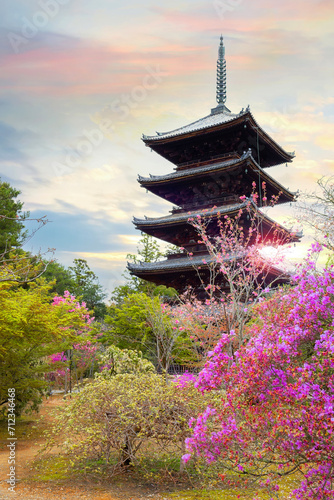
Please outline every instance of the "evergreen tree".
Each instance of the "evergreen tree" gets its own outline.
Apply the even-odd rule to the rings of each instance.
[[[99,319],[104,317],[106,310],[106,306],[104,302],[106,295],[101,285],[98,281],[98,278],[94,272],[90,269],[86,260],[82,259],[74,259],[74,265],[69,267],[70,274],[73,281],[72,290],[68,290],[77,297],[79,297],[87,304],[87,308],[94,311],[94,316]]]
[[[51,289],[51,293],[63,295],[65,291],[69,291],[70,293],[74,294],[75,282],[72,276],[71,271],[61,264],[56,261],[52,261],[48,263],[46,261],[47,267],[43,274],[43,278],[45,278],[48,282],[52,281],[54,282]]]
[[[143,293],[152,296],[158,296],[169,299],[177,296],[177,292],[172,288],[168,288],[164,286],[158,286],[153,283],[131,275],[126,271],[123,275],[127,281],[127,284],[116,287],[112,295],[112,301],[119,305],[122,304],[128,295],[134,293]],[[142,232],[137,249],[137,254],[128,254],[126,258],[136,263],[141,262],[148,262],[146,263],[156,262],[167,255],[161,251],[159,244],[155,238]],[[175,247],[169,246],[167,249],[167,253],[175,251]]]
[[[2,182],[0,179],[0,254],[5,256],[10,250],[20,248],[27,233],[24,230],[24,225],[22,221],[28,217],[29,213],[22,212],[23,203],[15,199],[20,193],[20,191],[14,188],[7,182]]]

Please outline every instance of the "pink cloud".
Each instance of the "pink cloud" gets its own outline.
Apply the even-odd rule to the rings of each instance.
[[[127,83],[128,73],[141,74],[141,65],[145,66],[145,59],[136,53],[136,55],[111,48],[83,45],[74,47],[69,46],[67,50],[59,51],[44,47],[20,54],[6,55],[2,61],[3,72],[2,81],[2,87],[10,89],[16,88],[21,91],[32,92],[48,92],[59,94],[75,92],[90,93],[118,90]],[[117,73],[117,78],[112,77]]]
[[[191,32],[203,33],[204,31],[217,30],[218,35],[222,30],[223,33],[243,33],[269,31],[279,26],[288,30],[293,31],[295,26],[291,26],[292,20],[296,22],[295,28],[301,22],[327,21],[334,18],[334,13],[332,0],[324,0],[319,2],[318,0],[296,0],[292,3],[291,0],[280,0],[279,9],[274,8],[269,5],[267,0],[259,0],[251,8],[242,1],[239,5],[231,6],[226,9],[223,5],[229,5],[228,2],[216,0],[209,4],[205,11],[197,10],[182,11],[179,9],[171,9],[160,7],[154,7],[152,10],[160,15],[164,20],[174,25],[179,25]]]
[[[191,73],[194,68],[200,70],[207,66],[205,48],[186,47],[176,44],[166,44],[153,51],[138,51],[135,47],[127,46],[117,48],[98,44],[89,45],[85,42],[81,44],[69,45],[65,49],[59,50],[45,46],[19,54],[8,54],[2,57],[2,89],[15,90],[26,93],[62,95],[71,94],[99,94],[125,92],[134,86],[140,84],[147,71],[148,66],[155,68],[159,67],[164,74],[179,73]]]
[[[65,41],[61,48],[46,45],[35,49],[27,46],[27,51],[20,54],[11,54],[2,57],[2,89],[23,93],[52,95],[56,96],[106,94],[129,92],[135,86],[140,84],[147,71],[147,65],[159,65],[164,75],[175,76],[192,75],[199,72],[213,71],[213,59],[207,55],[212,53],[212,44],[205,46],[194,43],[171,43],[161,39],[156,39],[154,49],[140,48],[128,41],[117,47],[93,41]],[[179,26],[192,33],[216,32],[217,38],[221,31],[229,38],[234,38],[234,43],[228,44],[228,68],[264,68],[269,58],[302,53],[312,40],[306,29],[295,36],[293,21],[299,22],[303,19],[328,18],[331,2],[326,0],[321,2],[297,0],[293,3],[287,0],[281,0],[280,9],[269,9],[265,0],[259,0],[254,8],[250,9],[242,3],[229,12],[224,21],[218,16],[213,3],[201,10],[186,11],[157,7],[153,10],[166,30],[168,25]],[[248,38],[252,38],[252,48],[246,43]],[[285,27],[279,23],[289,21]],[[260,50],[262,45],[265,49],[265,53]]]
[[[203,33],[204,31],[217,30],[217,36],[223,29],[223,32],[239,31],[244,32],[250,31],[257,29],[258,23],[257,18],[253,20],[239,18],[240,10],[242,15],[242,9],[238,6],[228,15],[224,26],[223,20],[219,15],[219,9],[217,12],[214,7],[214,3],[212,3],[211,8],[206,12],[194,11],[184,12],[180,10],[155,7],[153,10],[162,16],[165,22],[169,22],[174,25],[177,24],[185,28],[192,33],[197,32]],[[235,14],[239,15],[234,19]]]

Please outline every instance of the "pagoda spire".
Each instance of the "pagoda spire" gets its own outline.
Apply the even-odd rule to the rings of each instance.
[[[226,100],[226,68],[225,51],[225,47],[223,41],[223,37],[221,34],[220,40],[220,44],[218,52],[217,69],[217,88],[216,99],[218,104],[225,104]]]
[[[224,112],[230,113],[230,111],[225,105],[227,92],[226,89],[226,69],[225,48],[223,40],[223,36],[221,34],[220,39],[220,43],[218,51],[217,68],[216,94],[216,98],[218,105],[217,107],[212,109],[211,112],[213,114]]]

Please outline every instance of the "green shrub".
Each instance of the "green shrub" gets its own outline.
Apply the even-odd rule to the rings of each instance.
[[[184,451],[184,440],[190,433],[188,421],[206,407],[209,402],[213,403],[216,396],[212,394],[202,395],[190,384],[180,387],[174,382],[168,384],[162,376],[152,373],[142,373],[138,374],[121,374],[108,378],[99,378],[86,386],[68,402],[65,407],[58,409],[51,434],[48,440],[48,448],[57,442],[59,446],[59,436],[63,437],[63,451],[74,464],[86,464],[90,461],[103,459],[106,464],[116,464],[116,468],[138,463],[136,457],[140,449],[148,450],[149,446],[163,454],[173,449],[176,457],[180,458]]]

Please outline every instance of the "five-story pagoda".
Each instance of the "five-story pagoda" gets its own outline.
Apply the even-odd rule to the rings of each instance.
[[[226,106],[226,73],[225,48],[221,36],[217,66],[217,105],[209,115],[190,124],[172,131],[151,136],[143,136],[143,140],[147,146],[174,164],[174,172],[161,176],[139,177],[138,181],[143,188],[171,202],[174,206],[169,215],[156,218],[134,219],[135,227],[141,231],[184,249],[178,253],[170,255],[166,260],[153,263],[129,263],[128,268],[133,275],[158,284],[173,287],[181,293],[191,286],[198,296],[204,298],[203,286],[210,271],[209,267],[212,261],[204,245],[198,243],[198,234],[188,220],[199,215],[203,218],[210,218],[211,234],[215,233],[214,229],[218,216],[224,214],[232,218],[245,209],[247,201],[241,201],[240,196],[250,199],[256,185],[259,195],[258,204],[251,202],[251,208],[260,222],[263,236],[278,230],[283,240],[298,241],[298,237],[269,218],[258,208],[262,206],[261,186],[266,185],[266,197],[277,197],[277,203],[284,203],[294,201],[294,194],[276,181],[267,172],[267,167],[291,162],[295,154],[285,151],[257,124],[248,107],[234,115]],[[278,284],[287,281],[287,277],[283,275],[280,270],[272,266],[267,277],[268,284],[275,279]],[[246,213],[243,221],[247,225]]]

